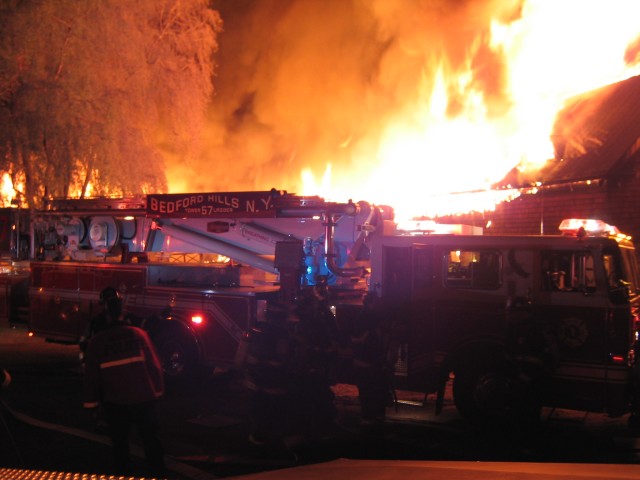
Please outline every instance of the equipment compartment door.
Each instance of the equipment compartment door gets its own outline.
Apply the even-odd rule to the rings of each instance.
[[[50,262],[39,263],[33,262],[31,266],[30,307],[30,314],[29,329],[38,335],[53,340],[65,342],[76,342],[82,333],[84,326],[81,316],[79,300],[79,288],[77,270],[76,266]]]
[[[606,406],[607,368],[609,352],[607,336],[608,298],[605,284],[597,281],[598,259],[594,252],[582,249],[570,250],[548,250],[540,252],[540,282],[532,301],[535,318],[543,324],[549,359],[549,368],[552,373],[552,379],[548,394],[548,404],[558,407],[601,412]]]

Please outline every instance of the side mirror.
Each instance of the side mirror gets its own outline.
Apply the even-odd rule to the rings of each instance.
[[[609,292],[609,296],[612,303],[617,304],[621,304],[629,302],[630,298],[630,288],[631,284],[623,280],[619,279],[617,282],[617,286],[611,288]]]

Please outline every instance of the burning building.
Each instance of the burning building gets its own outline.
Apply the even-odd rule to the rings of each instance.
[[[495,188],[514,188],[523,192],[516,200],[499,204],[494,211],[482,214],[465,215],[465,221],[485,226],[490,225],[486,233],[543,234],[557,233],[557,227],[563,218],[576,217],[602,218],[633,236],[635,240],[640,239],[640,225],[638,213],[640,196],[640,75],[572,98],[557,115],[552,134],[555,155],[539,171],[522,171],[515,167]]]
[[[490,218],[495,227],[507,228],[500,218],[503,209],[545,198],[567,179],[551,167],[557,163],[580,164],[576,151],[561,147],[560,136],[550,137],[555,116],[569,97],[638,75],[638,54],[637,2],[627,1],[604,7],[601,2],[528,0],[463,2],[450,0],[429,1],[293,1],[269,2],[216,0],[226,27],[220,38],[219,69],[216,79],[217,96],[212,105],[207,161],[217,167],[211,177],[197,175],[200,165],[170,167],[170,191],[279,188],[339,201],[364,199],[393,206],[403,219],[421,216],[430,218],[478,210],[476,225],[484,227]],[[576,120],[574,116],[557,120],[558,135],[569,138],[579,133],[565,130]],[[541,188],[536,182],[544,183],[544,195],[525,196],[509,203],[504,201]],[[515,164],[521,165],[519,177],[502,180]],[[540,231],[539,207],[535,223],[518,231]],[[543,218],[555,230],[557,222]],[[572,192],[579,186],[571,177]]]

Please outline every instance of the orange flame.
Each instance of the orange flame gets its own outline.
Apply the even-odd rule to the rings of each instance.
[[[11,178],[8,173],[4,173],[1,180],[0,185],[0,197],[2,206],[6,207],[11,205],[11,202],[15,196],[15,192]]]
[[[369,200],[394,206],[400,218],[492,210],[496,203],[518,193],[490,191],[491,185],[502,179],[512,167],[537,169],[553,156],[550,134],[555,115],[569,97],[637,74],[640,45],[639,29],[640,4],[637,0],[613,1],[605,5],[601,1],[572,0],[554,1],[539,0],[526,2],[520,19],[506,23],[495,17],[492,22],[489,49],[507,59],[507,83],[511,106],[498,114],[490,111],[488,99],[469,82],[474,76],[473,51],[467,52],[469,61],[467,70],[453,75],[442,64],[434,78],[424,78],[422,91],[412,110],[397,112],[383,130],[377,149],[361,152],[370,159],[354,163],[368,164],[372,173],[354,172],[353,176],[326,178],[332,171],[328,169],[322,182],[324,193],[334,200],[343,200],[358,195]],[[302,178],[304,194],[317,193],[318,184],[306,169]],[[449,93],[455,90],[459,95],[455,99],[456,113],[451,115],[453,99]],[[467,194],[453,192],[476,192]]]

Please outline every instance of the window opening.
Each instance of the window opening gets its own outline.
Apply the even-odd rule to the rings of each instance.
[[[597,285],[594,258],[591,252],[553,251],[543,252],[542,259],[542,277],[544,281],[543,289],[550,291],[577,292],[590,293],[595,291]]]
[[[445,282],[447,286],[457,288],[465,288],[494,289],[499,287],[501,279],[500,276],[502,259],[500,252],[495,251],[461,250],[451,250],[445,255],[446,269]]]

